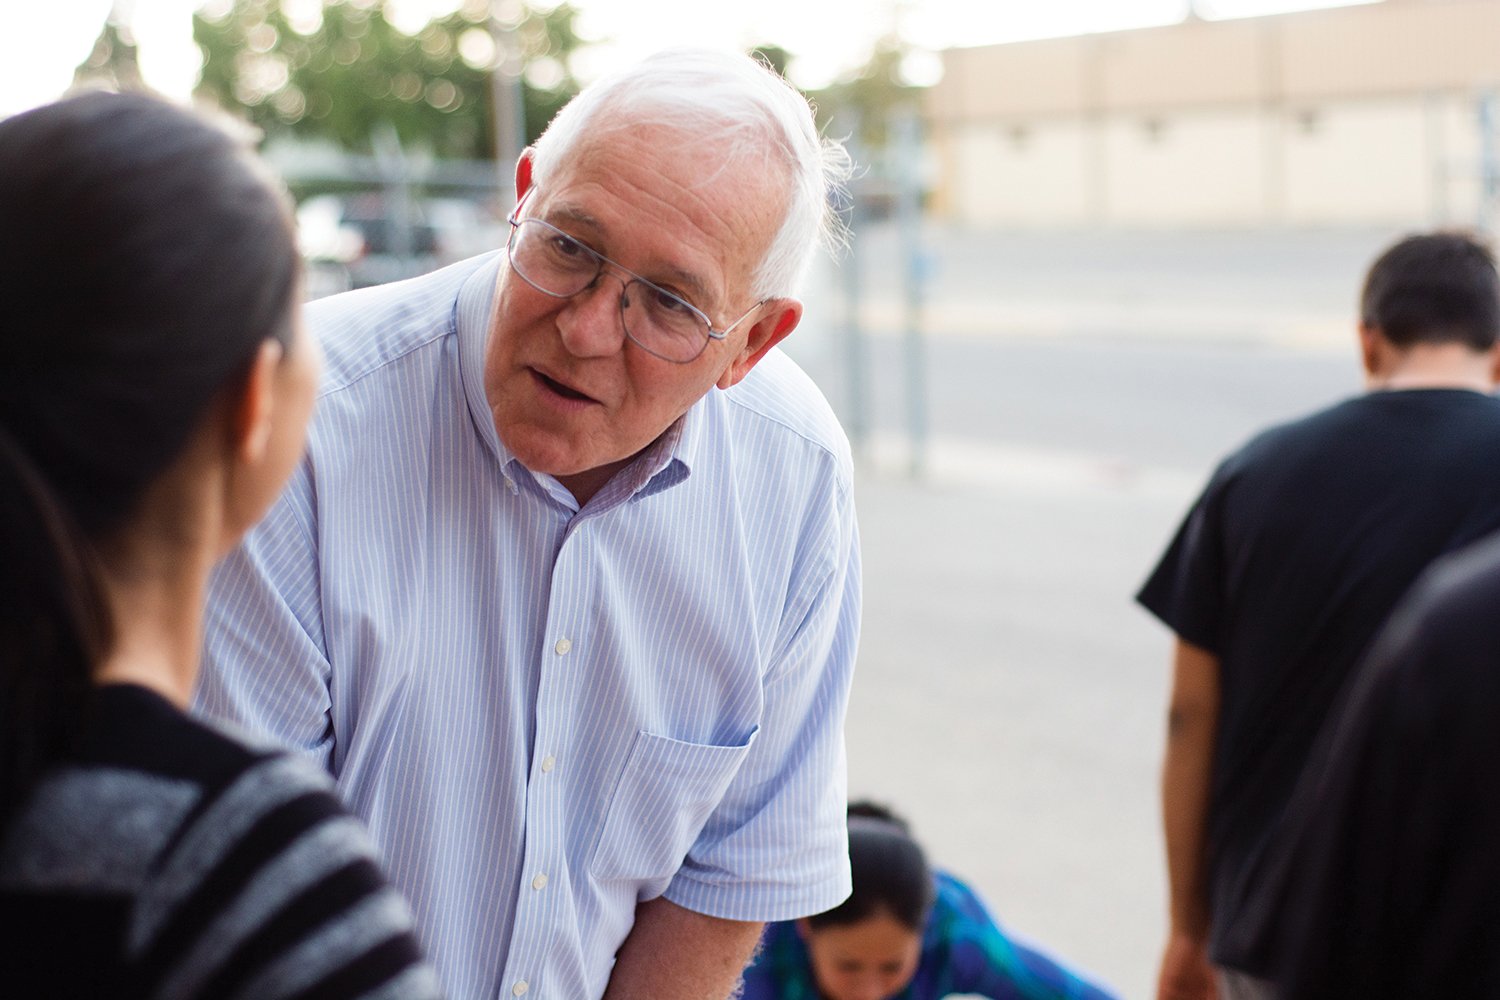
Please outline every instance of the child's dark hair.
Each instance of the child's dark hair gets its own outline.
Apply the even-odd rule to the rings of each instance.
[[[290,346],[300,267],[285,198],[237,139],[187,111],[148,96],[92,93],[0,121],[0,552],[0,824],[48,765],[68,750],[81,729],[96,667],[111,649],[113,629],[98,572],[99,554],[128,527],[147,490],[176,460],[220,394],[245,373],[268,337]]]
[[[851,896],[837,907],[808,919],[812,930],[833,926],[848,926],[882,914],[888,915],[907,928],[919,932],[924,927],[933,903],[935,891],[932,872],[922,848],[911,836],[907,822],[886,808],[868,801],[857,801],[848,806],[849,845],[853,887]]]

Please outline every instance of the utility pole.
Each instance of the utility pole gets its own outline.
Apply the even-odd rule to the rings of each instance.
[[[1488,90],[1480,95],[1477,108],[1480,144],[1479,159],[1479,205],[1477,229],[1493,234],[1500,231],[1500,142],[1496,142],[1500,129],[1500,91]]]
[[[512,30],[507,24],[502,11],[508,0],[491,0],[489,24],[495,48],[491,80],[495,131],[495,151],[501,192],[512,189],[516,164],[526,144],[524,105],[521,76],[522,68],[520,54],[513,43]]]
[[[932,264],[922,241],[922,212],[923,178],[921,169],[923,142],[920,125],[914,107],[900,110],[893,124],[892,148],[896,154],[895,170],[898,232],[904,255],[904,362],[909,450],[908,469],[911,478],[919,479],[926,473],[928,445],[927,363],[923,315],[925,287]]]

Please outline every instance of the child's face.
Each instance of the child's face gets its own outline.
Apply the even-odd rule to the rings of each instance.
[[[884,912],[854,924],[813,929],[804,921],[799,924],[819,990],[826,1000],[887,1000],[901,991],[916,974],[921,948],[921,935]]]

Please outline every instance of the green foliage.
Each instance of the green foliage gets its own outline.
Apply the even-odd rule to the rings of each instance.
[[[105,24],[88,58],[74,70],[74,85],[96,84],[119,90],[133,90],[144,89],[138,62],[138,49],[129,32],[110,18]]]
[[[498,58],[490,31],[488,3],[468,0],[461,9],[408,35],[392,24],[379,0],[324,0],[317,21],[294,19],[280,0],[230,0],[194,15],[194,35],[205,59],[198,92],[248,119],[268,134],[331,139],[344,148],[368,152],[376,125],[388,122],[406,147],[424,147],[444,157],[489,158],[495,153],[492,72]],[[523,88],[528,139],[533,138],[578,88],[567,60],[582,43],[574,29],[575,9],[563,4],[544,11],[524,7],[507,31],[506,42],[515,49],[526,72]]]
[[[910,47],[897,36],[886,36],[877,41],[871,55],[861,68],[843,79],[812,95],[825,125],[831,122],[834,132],[853,133],[853,137],[867,148],[879,150],[889,143],[891,125],[897,117],[917,113],[922,90],[906,83],[902,73],[902,66]]]
[[[786,79],[788,67],[794,56],[790,51],[779,45],[773,44],[760,44],[750,50],[749,55],[772,69],[780,76]]]

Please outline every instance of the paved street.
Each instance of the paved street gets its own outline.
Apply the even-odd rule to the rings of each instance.
[[[903,360],[893,234],[885,230],[862,246],[866,286],[883,292],[866,302],[867,425],[857,485],[867,582],[865,628],[849,723],[851,794],[881,798],[909,815],[936,862],[975,882],[1005,924],[1097,974],[1132,998],[1149,997],[1166,915],[1155,780],[1161,752],[1169,638],[1130,598],[1216,458],[1259,427],[1359,390],[1349,322],[1362,268],[1390,234],[1332,232],[1303,234],[997,237],[959,235],[957,261],[940,259],[928,314],[933,331],[926,343],[929,430],[922,476],[908,475]],[[837,275],[823,273],[814,284],[809,320],[788,348],[821,383],[847,423],[858,395],[851,386]]]

